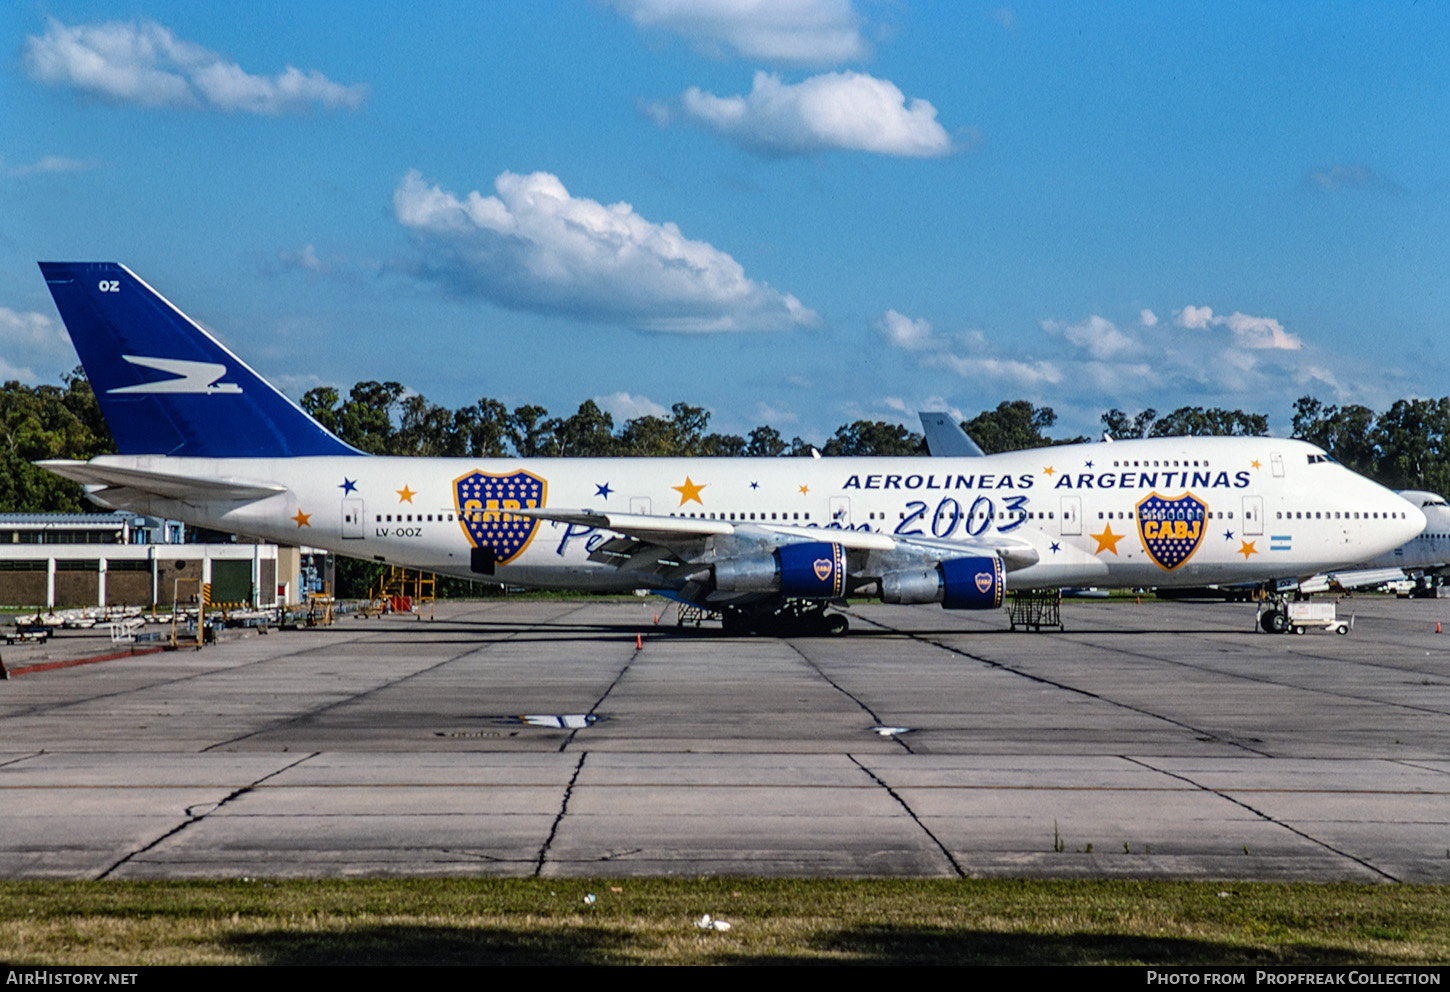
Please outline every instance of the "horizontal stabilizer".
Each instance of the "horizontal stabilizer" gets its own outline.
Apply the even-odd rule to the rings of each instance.
[[[120,487],[162,498],[190,501],[255,501],[286,491],[286,487],[273,482],[229,477],[210,477],[202,478],[102,464],[99,458],[88,462],[60,460],[39,461],[34,464],[87,486]]]

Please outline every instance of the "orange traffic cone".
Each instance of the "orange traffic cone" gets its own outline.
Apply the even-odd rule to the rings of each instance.
[[[1437,620],[1436,627],[1435,631],[1437,635],[1441,633],[1441,622]]]
[[[642,650],[642,635],[637,634],[636,641],[636,650]]]
[[[658,626],[659,620],[659,614],[655,614],[653,618],[653,623]]]

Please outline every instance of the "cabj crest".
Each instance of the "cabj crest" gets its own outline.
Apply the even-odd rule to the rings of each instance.
[[[1172,499],[1163,497],[1155,492],[1137,504],[1137,522],[1143,546],[1152,560],[1164,569],[1170,571],[1178,567],[1192,556],[1202,542],[1206,525],[1207,503],[1188,492]]]
[[[535,534],[539,524],[537,519],[512,514],[510,510],[542,507],[546,501],[547,484],[545,480],[527,471],[520,471],[505,475],[496,475],[475,471],[454,481],[455,502],[460,523],[473,546],[494,548],[496,564],[505,564],[520,555]]]

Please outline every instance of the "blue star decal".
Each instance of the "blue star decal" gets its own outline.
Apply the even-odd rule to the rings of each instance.
[[[344,489],[344,495],[356,492],[357,488],[356,484],[354,480],[350,480],[344,477],[344,482],[338,487]]]
[[[1234,531],[1229,530],[1224,533],[1224,538],[1227,542],[1233,540],[1234,536]]]
[[[1093,463],[1090,459],[1085,462],[1085,467],[1089,469],[1093,469]]]
[[[613,491],[607,482],[603,484],[596,484],[596,495],[607,499]]]
[[[1060,550],[1060,545],[1056,542],[1052,542],[1050,546],[1051,553],[1058,553]]]
[[[759,483],[753,480],[750,484],[750,488],[754,490],[759,488]]]

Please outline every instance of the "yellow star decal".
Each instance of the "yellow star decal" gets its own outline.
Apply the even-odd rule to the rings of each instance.
[[[397,492],[400,498],[400,503],[403,502],[412,503],[413,496],[416,495],[415,491],[410,490],[406,484],[401,490],[394,491]]]
[[[1049,477],[1053,475],[1055,470],[1053,466],[1047,466],[1043,468],[1044,474],[1049,476]]]
[[[1258,553],[1255,544],[1256,542],[1241,541],[1241,547],[1237,553],[1243,554],[1246,562],[1251,554]]]
[[[1257,470],[1261,467],[1259,460],[1252,460],[1251,463],[1251,467]]]
[[[1106,550],[1118,555],[1116,545],[1125,535],[1112,533],[1110,522],[1101,534],[1089,534],[1098,544],[1095,554],[1101,553]]]
[[[304,526],[310,526],[310,515],[304,513],[299,509],[296,515],[290,519],[295,521],[299,529]]]
[[[799,487],[799,492],[802,494],[808,494],[809,490],[808,485],[803,485]]]
[[[680,505],[684,506],[686,502],[693,501],[699,504],[704,505],[699,494],[707,484],[695,484],[688,475],[682,486],[670,487],[681,494]]]

